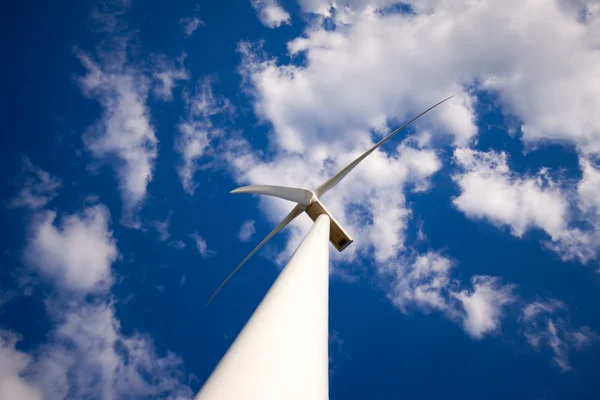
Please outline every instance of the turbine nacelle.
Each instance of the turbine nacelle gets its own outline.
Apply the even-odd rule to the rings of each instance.
[[[315,200],[305,211],[312,220],[316,221],[318,216],[324,214],[328,216],[330,220],[330,241],[339,252],[343,250],[351,244],[354,241],[318,198],[315,198]]]
[[[330,219],[330,241],[334,246],[340,252],[354,241],[345,230],[327,209],[323,203],[319,199],[315,192],[307,189],[289,187],[265,185],[253,185],[251,186],[246,186],[235,189],[230,193],[242,193],[259,194],[271,196],[291,201],[296,202],[301,209],[306,212],[311,219],[315,222],[319,215],[326,214]]]

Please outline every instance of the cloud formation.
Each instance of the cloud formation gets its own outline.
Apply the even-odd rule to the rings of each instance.
[[[451,260],[435,252],[430,252],[418,256],[414,262],[408,265],[401,263],[396,266],[393,287],[388,295],[394,304],[400,308],[403,312],[407,312],[408,305],[415,305],[427,312],[435,309],[444,311],[449,309],[451,298],[449,294],[453,288],[453,284],[450,277],[451,271],[454,265]]]
[[[256,221],[250,220],[244,222],[240,228],[239,232],[238,237],[241,242],[248,242],[255,233],[256,231],[254,226],[255,222]]]
[[[600,153],[600,124],[594,112],[599,108],[600,74],[595,67],[600,61],[597,36],[600,12],[593,2],[514,0],[500,2],[463,0],[451,2],[438,0],[404,2],[411,12],[400,12],[389,7],[398,2],[388,0],[343,0],[332,6],[328,0],[300,0],[303,10],[334,18],[336,25],[334,32],[312,26],[305,36],[289,43],[291,53],[306,52],[307,67],[294,68],[289,65],[271,68],[263,76],[265,98],[260,108],[279,130],[311,131],[310,126],[299,127],[302,120],[294,117],[295,113],[310,112],[345,133],[344,125],[363,126],[381,118],[398,117],[423,107],[422,100],[440,92],[457,93],[464,99],[439,119],[440,126],[455,135],[457,145],[477,133],[471,121],[475,118],[466,86],[498,93],[503,111],[520,119],[524,142],[532,145],[549,140],[570,141],[585,153]],[[268,92],[274,81],[283,81],[289,90]],[[281,116],[275,117],[274,102],[283,103]],[[288,111],[285,104],[299,106]],[[326,71],[337,71],[334,77]]]
[[[101,32],[105,35],[98,48],[96,57],[79,49],[75,49],[75,54],[87,72],[76,79],[84,96],[98,101],[102,108],[102,114],[99,120],[90,126],[83,135],[83,142],[94,158],[111,165],[114,169],[118,178],[123,206],[123,214],[121,220],[127,226],[139,228],[140,224],[136,215],[147,196],[147,187],[153,176],[154,165],[158,155],[158,141],[148,105],[148,99],[151,92],[159,99],[168,101],[172,99],[172,92],[179,81],[190,79],[183,65],[185,54],[173,63],[162,55],[151,54],[149,66],[135,60],[132,41],[135,35],[129,31],[121,16],[125,10],[121,7],[116,10],[100,12],[93,16],[95,22],[103,27]]]
[[[541,229],[551,238],[545,243],[546,247],[554,251],[564,260],[577,260],[584,263],[596,258],[600,247],[600,216],[595,183],[600,180],[600,174],[586,158],[581,158],[581,167],[584,175],[577,185],[577,190],[570,191],[551,179],[544,169],[532,176],[520,176],[510,170],[507,153],[485,152],[459,148],[454,151],[454,161],[459,168],[453,177],[460,189],[460,193],[453,201],[454,206],[470,218],[486,220],[497,226],[508,226],[513,235],[521,237],[530,229]],[[582,221],[584,225],[578,228],[575,223]]]
[[[15,348],[19,337],[11,332],[0,330],[0,394],[3,399],[33,399],[84,398],[118,399],[125,397],[135,399],[147,398],[192,399],[192,393],[188,386],[182,383],[185,379],[180,358],[171,353],[161,356],[157,355],[152,342],[148,337],[138,334],[127,336],[121,332],[119,321],[116,317],[112,303],[78,304],[59,305],[50,301],[50,311],[57,319],[57,326],[51,334],[49,342],[41,346],[31,356]]]
[[[95,205],[87,208],[79,214],[69,215],[62,217],[60,225],[55,225],[56,212],[48,211],[36,217],[30,228],[31,236],[24,255],[26,262],[44,276],[56,282],[56,284],[65,289],[82,292],[92,292],[106,290],[112,284],[111,266],[118,256],[116,244],[108,227],[110,220],[110,213],[104,205]]]
[[[538,351],[545,347],[553,353],[553,363],[563,371],[568,371],[572,369],[569,359],[569,352],[577,351],[600,340],[600,335],[585,326],[577,328],[571,328],[567,322],[568,311],[564,303],[555,299],[548,299],[535,301],[526,305],[523,309],[521,315],[521,321],[524,326],[524,334],[529,344]]]
[[[17,349],[16,344],[21,338],[12,332],[0,328],[0,397],[20,399],[89,398],[115,399],[124,398],[153,398],[186,399],[193,395],[186,381],[190,378],[185,375],[181,358],[169,352],[163,355],[157,353],[150,337],[139,333],[126,334],[122,332],[110,292],[114,278],[112,266],[119,254],[110,226],[110,213],[103,204],[92,204],[77,213],[63,215],[57,224],[57,211],[37,210],[32,216],[23,257],[27,265],[37,271],[55,287],[44,301],[47,313],[54,326],[47,337],[47,341],[26,353]]]
[[[101,160],[114,159],[113,163],[118,177],[121,194],[124,205],[124,222],[128,225],[139,225],[135,218],[135,213],[147,196],[147,185],[152,179],[154,164],[158,154],[156,134],[150,118],[150,112],[146,104],[150,87],[148,79],[126,65],[123,55],[121,59],[108,61],[105,66],[99,65],[84,53],[79,53],[78,57],[87,70],[87,74],[79,79],[80,86],[86,96],[96,99],[103,107],[103,116],[86,131],[83,139],[86,146],[95,157]]]
[[[153,88],[153,92],[156,97],[165,101],[173,101],[173,91],[180,81],[186,81],[190,79],[190,74],[184,65],[186,54],[184,53],[174,61],[169,60],[165,55],[154,55],[152,58],[152,73],[155,83]]]
[[[209,249],[206,240],[202,237],[196,232],[194,232],[188,236],[194,240],[197,249],[200,255],[204,258],[208,258],[216,254],[215,251]]]
[[[61,180],[55,177],[33,164],[28,158],[24,158],[23,163],[23,170],[24,180],[21,185],[21,188],[17,196],[10,201],[9,207],[25,207],[33,210],[45,207],[51,201],[56,197],[58,191],[62,185]]]
[[[193,182],[194,175],[199,168],[199,161],[209,149],[209,145],[213,139],[222,135],[224,131],[212,119],[217,118],[226,118],[235,110],[228,99],[214,95],[211,80],[205,79],[198,81],[193,94],[184,93],[184,100],[187,111],[186,119],[178,125],[178,134],[175,144],[175,150],[181,154],[182,161],[177,170],[184,190],[193,196],[197,185]]]
[[[256,11],[261,22],[265,27],[274,28],[281,26],[283,24],[291,24],[291,18],[288,12],[280,5],[278,0],[250,0],[253,7]]]
[[[153,221],[151,224],[156,231],[159,237],[159,241],[164,242],[168,240],[171,236],[170,230],[170,226],[172,215],[171,211],[168,216],[163,220]]]
[[[5,399],[20,399],[41,400],[43,397],[40,389],[32,385],[23,378],[26,368],[31,364],[31,357],[26,354],[19,351],[16,347],[19,337],[13,333],[0,328],[0,398]]]
[[[125,335],[121,332],[120,323],[115,314],[114,306],[109,302],[99,302],[82,306],[72,305],[66,313],[59,312],[60,316],[50,344],[44,348],[33,370],[32,377],[46,386],[47,393],[55,393],[57,398],[62,398],[68,393],[77,398],[88,398],[96,396],[108,399],[117,399],[125,396],[133,398],[164,397],[171,398],[191,398],[192,394],[189,388],[181,383],[184,379],[181,359],[172,353],[168,353],[164,356],[157,355],[152,342],[148,337],[139,334]],[[53,376],[47,376],[47,371],[53,371]]]
[[[412,261],[410,258],[388,265],[389,273],[382,272],[384,278],[391,277],[392,281],[391,287],[388,291],[388,298],[404,313],[408,313],[410,309],[417,309],[426,313],[438,311],[453,321],[460,324],[468,335],[475,339],[480,339],[487,335],[498,333],[502,320],[505,316],[504,310],[505,306],[517,301],[514,284],[503,283],[499,277],[485,276],[474,276],[471,280],[473,290],[461,289],[461,282],[452,276],[452,271],[455,266],[455,262],[437,252],[430,251],[426,253],[418,255]]]
[[[190,18],[183,18],[179,21],[183,26],[184,33],[186,37],[189,37],[193,35],[193,34],[197,29],[205,24],[203,21],[196,17],[192,17]]]
[[[566,227],[567,221],[568,201],[560,190],[542,172],[536,176],[525,178],[518,177],[509,170],[506,153],[480,152],[468,149],[455,149],[454,154],[454,160],[464,172],[456,174],[454,178],[461,191],[460,195],[453,200],[453,204],[470,218],[486,218],[491,222],[499,226],[506,225],[511,228],[511,233],[520,238],[528,229],[534,227],[543,230],[554,239],[558,239]]]
[[[516,301],[516,297],[513,293],[515,285],[507,284],[502,284],[498,277],[484,276],[476,276],[472,278],[473,291],[469,291],[463,290],[455,295],[457,299],[461,302],[464,310],[463,321],[463,326],[466,332],[472,337],[476,339],[480,339],[487,334],[497,332],[503,307]]]

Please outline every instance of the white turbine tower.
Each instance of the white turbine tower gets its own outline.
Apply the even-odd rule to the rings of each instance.
[[[229,400],[240,399],[259,400],[302,399],[327,400],[328,396],[328,261],[327,237],[339,252],[346,248],[353,240],[320,201],[320,197],[337,185],[346,175],[371,153],[411,123],[429,111],[453,97],[450,96],[421,113],[392,132],[355,160],[313,191],[307,189],[264,185],[247,186],[236,189],[230,193],[247,193],[268,195],[298,203],[281,222],[230,274],[208,300],[207,306],[220,290],[242,266],[245,262],[277,233],[304,212],[315,222],[293,255],[231,346],[197,395],[196,400]]]

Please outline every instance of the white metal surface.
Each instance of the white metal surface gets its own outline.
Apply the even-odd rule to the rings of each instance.
[[[301,188],[288,187],[268,185],[253,185],[251,186],[245,186],[233,190],[229,193],[241,193],[262,194],[280,198],[294,202],[306,207],[312,204],[317,199],[313,192],[307,189]]]
[[[330,220],[327,215],[320,215],[288,263],[198,394],[195,400],[328,400],[328,266],[329,256],[328,249]]]

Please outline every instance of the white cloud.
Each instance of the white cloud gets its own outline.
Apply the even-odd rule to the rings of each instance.
[[[580,158],[580,165],[583,172],[582,180],[579,183],[577,189],[579,197],[580,205],[583,211],[591,214],[595,214],[600,217],[600,170],[595,167],[590,161],[584,158]]]
[[[184,27],[184,33],[186,37],[190,37],[200,26],[204,26],[205,24],[203,21],[196,17],[193,17],[189,18],[183,18],[179,21]]]
[[[576,259],[584,263],[590,260],[597,259],[600,248],[600,172],[589,159],[580,155],[580,167],[583,173],[582,179],[578,182],[576,192],[573,196],[575,198],[573,208],[576,208],[578,214],[573,219],[581,223],[580,227],[570,228],[564,236],[559,242],[550,244],[547,246],[559,253],[564,260],[569,260]]]
[[[167,241],[171,236],[169,227],[171,221],[172,213],[171,211],[165,220],[159,220],[151,222],[151,224],[159,235],[159,240],[162,242]]]
[[[193,233],[188,236],[195,241],[196,247],[199,253],[203,258],[207,258],[212,256],[216,254],[214,250],[209,250],[208,247],[206,240],[202,237],[196,232]]]
[[[566,321],[564,313],[568,315],[566,306],[563,302],[553,299],[549,299],[545,301],[536,301],[528,304],[523,308],[521,316],[521,321],[524,327],[524,334],[528,342],[534,349],[539,350],[544,347],[549,349],[553,354],[553,362],[563,371],[568,371],[572,369],[569,359],[569,353],[574,350],[579,350],[584,347],[600,340],[600,335],[593,331],[588,327],[571,328]]]
[[[521,236],[529,229],[533,227],[542,229],[554,239],[558,239],[566,229],[567,221],[568,201],[558,188],[541,173],[536,176],[528,178],[521,178],[512,173],[508,165],[506,153],[480,152],[468,149],[456,149],[454,153],[454,160],[465,171],[455,175],[454,179],[460,188],[461,192],[459,196],[453,200],[455,206],[471,218],[484,218],[497,225],[508,225],[515,236]]]
[[[110,1],[97,3],[92,10],[90,15],[91,19],[92,31],[96,33],[105,33],[114,34],[126,30],[127,26],[122,17],[125,14],[129,11],[131,4],[131,0],[114,0]]]
[[[291,19],[289,13],[280,5],[278,0],[250,0],[253,7],[257,12],[260,20],[263,25],[270,28],[275,28],[280,26],[283,24],[290,24]]]
[[[193,181],[194,175],[199,168],[198,162],[208,149],[211,142],[215,137],[221,136],[223,132],[212,120],[216,117],[226,117],[235,110],[229,100],[213,95],[212,83],[208,78],[198,82],[195,92],[192,96],[185,94],[184,99],[187,109],[187,119],[178,125],[179,134],[176,139],[175,148],[182,156],[182,162],[178,168],[178,172],[184,189],[192,196],[197,186]]]
[[[485,219],[498,226],[509,226],[513,235],[520,237],[532,228],[542,229],[552,239],[544,244],[547,248],[554,251],[564,260],[578,260],[583,263],[596,258],[600,244],[600,213],[596,214],[598,200],[595,185],[600,175],[585,158],[580,159],[584,176],[577,186],[577,192],[570,193],[565,189],[559,188],[557,183],[551,180],[543,169],[534,176],[522,177],[514,173],[508,165],[506,153],[482,152],[466,149],[455,149],[454,160],[460,169],[453,177],[460,189],[460,195],[453,200],[454,206],[470,218]],[[578,219],[585,221],[587,226],[582,228],[573,226]],[[572,212],[574,208],[579,208],[583,215]]]
[[[523,308],[521,318],[526,322],[532,321],[540,315],[544,313],[551,314],[558,310],[566,309],[565,304],[561,301],[554,299],[550,299],[547,301],[536,301],[528,304]]]
[[[255,222],[256,221],[250,220],[243,222],[239,232],[238,237],[241,242],[248,242],[255,233],[256,231],[254,226]]]
[[[27,157],[23,161],[23,170],[24,180],[18,195],[8,204],[12,207],[26,207],[32,209],[38,209],[45,206],[56,197],[58,189],[60,189],[62,185],[61,181],[47,172],[34,165]]]
[[[433,252],[429,252],[423,255],[419,255],[414,262],[407,266],[402,263],[395,268],[395,274],[393,286],[388,295],[391,301],[405,313],[409,305],[415,305],[426,312],[433,310],[448,310],[451,306],[451,299],[449,293],[455,283],[451,283],[450,274],[454,264],[447,258],[442,256],[438,253]]]
[[[455,98],[418,121],[415,138],[418,146],[430,146],[447,137],[460,147],[477,141],[475,105],[477,90],[495,91],[502,113],[514,115],[519,119],[526,144],[537,145],[547,140],[571,141],[581,152],[593,153],[600,142],[600,123],[594,112],[600,105],[598,72],[592,66],[600,64],[600,54],[590,47],[590,38],[598,20],[595,8],[586,14],[585,21],[556,2],[518,1],[448,1],[406,2],[413,12],[377,11],[398,2],[349,0],[334,2],[315,0],[301,0],[302,10],[332,17],[336,23],[335,31],[325,30],[319,18],[299,37],[288,43],[289,54],[296,60],[290,63],[267,56],[259,45],[241,44],[242,61],[239,67],[246,91],[252,96],[255,114],[270,128],[268,158],[260,155],[239,161],[235,178],[246,183],[269,183],[314,187],[372,142],[369,131],[379,137],[388,128],[424,109],[447,94],[458,94]],[[572,207],[570,193],[565,193],[541,171],[533,176],[521,177],[508,171],[504,160],[482,160],[497,165],[490,171],[470,174],[464,184],[474,188],[470,199],[465,192],[458,200],[472,214],[508,227],[518,237],[531,229],[543,229],[550,237],[547,246],[564,259],[586,262],[595,257],[595,236],[570,224]],[[374,249],[378,263],[403,251],[403,230],[410,215],[397,179],[389,178],[383,163],[378,163],[379,168],[362,165],[324,201],[355,237],[357,245],[340,256],[353,258],[361,241]],[[269,210],[269,218],[275,224],[288,210],[287,204],[261,198],[261,207]],[[475,203],[477,184],[492,183],[493,194]],[[284,255],[289,255],[300,236],[298,229],[293,227]],[[375,184],[361,177],[361,167],[370,172],[370,178],[388,179],[388,185]],[[352,181],[361,182],[351,190]],[[482,42],[481,37],[494,38]],[[569,93],[565,103],[563,93]]]
[[[498,333],[504,313],[503,308],[517,299],[514,293],[515,285],[502,283],[500,277],[484,276],[474,276],[472,280],[473,290],[461,290],[461,283],[456,278],[452,278],[451,274],[455,263],[438,252],[430,251],[413,257],[379,266],[381,276],[386,280],[391,279],[391,283],[388,291],[388,298],[404,313],[408,313],[412,309],[417,309],[425,313],[438,311],[451,320],[461,325],[467,334],[475,339],[480,339],[487,335]]]
[[[10,332],[0,329],[0,398],[5,399],[22,399],[33,400],[42,399],[42,391],[26,380],[24,377],[26,369],[31,363],[31,357],[23,353],[16,349],[16,344],[19,338],[18,336]]]
[[[98,121],[90,126],[83,135],[84,144],[95,158],[112,165],[118,178],[121,195],[124,206],[121,221],[127,226],[137,228],[141,227],[136,215],[147,195],[147,187],[153,176],[154,165],[158,154],[158,142],[147,102],[151,91],[159,99],[168,101],[172,99],[172,91],[180,81],[189,79],[189,73],[184,67],[185,54],[172,62],[163,55],[151,54],[147,61],[136,61],[135,56],[135,32],[130,32],[122,16],[130,5],[125,3],[104,5],[108,10],[94,13],[91,20],[103,26],[101,31],[108,34],[97,46],[97,58],[76,48],[75,54],[86,70],[85,74],[78,77],[79,87],[84,95],[97,101],[102,106],[102,115]]]
[[[169,242],[169,245],[174,248],[179,250],[185,248],[186,244],[181,240],[175,240],[177,241],[173,241]]]
[[[47,346],[45,355],[40,360],[40,367],[47,368],[53,366],[58,370],[66,371],[66,379],[70,393],[74,393],[76,398],[87,398],[100,395],[101,398],[114,399],[123,397],[144,398],[169,395],[169,398],[185,397],[190,398],[192,394],[189,388],[182,384],[183,376],[181,359],[171,353],[161,356],[157,355],[152,343],[147,337],[137,334],[130,336],[123,335],[113,305],[109,303],[95,304],[75,307],[63,315],[54,333],[54,342]]]
[[[31,233],[24,256],[27,263],[56,284],[56,289],[45,302],[48,315],[55,325],[46,342],[27,355],[14,350],[15,336],[0,330],[0,393],[2,398],[100,398],[104,399],[135,398],[159,398],[178,399],[191,398],[192,394],[188,386],[183,382],[189,378],[184,375],[182,360],[172,353],[158,355],[151,339],[141,334],[123,335],[109,291],[114,278],[111,267],[118,255],[116,243],[109,228],[110,214],[104,205],[93,205],[84,209],[81,213],[63,216],[60,225],[55,225],[56,213],[48,211],[35,215],[32,220]]]
[[[289,43],[291,54],[305,53],[306,61],[303,66],[283,65],[272,62],[263,63],[252,71],[252,79],[258,95],[256,109],[262,117],[273,123],[279,143],[286,148],[301,152],[301,142],[310,143],[314,137],[324,132],[337,136],[374,127],[390,118],[405,118],[450,93],[457,93],[459,99],[430,116],[427,121],[437,135],[446,132],[453,135],[456,144],[465,145],[478,132],[474,124],[473,97],[465,86],[497,92],[504,112],[516,115],[522,122],[523,139],[532,144],[548,139],[570,141],[586,152],[600,152],[600,121],[595,117],[600,101],[596,95],[600,90],[599,72],[594,66],[600,64],[600,55],[590,41],[595,34],[600,12],[589,13],[584,22],[576,17],[577,13],[567,12],[556,1],[514,0],[500,2],[482,1],[406,1],[415,13],[377,12],[375,8],[389,6],[392,1],[336,1],[338,13],[347,23],[337,23],[335,31],[327,31],[317,25],[310,26],[303,36]],[[300,2],[305,10],[328,14],[329,2],[308,0]]]
[[[31,236],[24,255],[26,262],[43,275],[56,281],[58,285],[65,289],[86,292],[104,290],[112,284],[111,264],[117,259],[118,253],[115,241],[109,228],[110,215],[108,209],[102,205],[89,206],[81,213],[62,217],[60,226],[55,226],[56,212],[48,211],[34,218],[31,228]]]
[[[123,334],[112,303],[105,303],[68,305],[50,302],[50,312],[57,321],[57,326],[49,337],[49,342],[39,347],[35,352],[35,356],[30,356],[15,349],[17,336],[9,332],[0,331],[0,398],[12,399],[99,398],[105,399],[136,398],[147,398],[190,399],[192,395],[190,388],[182,382],[186,379],[183,372],[181,359],[171,353],[161,356],[157,354],[152,342],[148,337],[138,334],[128,336]]]
[[[190,73],[184,68],[184,61],[186,57],[185,53],[174,62],[171,62],[165,55],[155,55],[152,59],[153,71],[152,75],[156,83],[153,90],[154,95],[165,101],[171,101],[173,98],[173,91],[179,81],[185,81],[190,79]]]
[[[118,177],[124,208],[123,221],[129,225],[138,226],[134,213],[147,196],[147,184],[152,180],[154,164],[158,154],[157,145],[158,141],[150,119],[150,112],[146,104],[150,87],[150,81],[133,68],[126,65],[125,55],[120,56],[124,59],[110,61],[103,66],[96,63],[87,55],[78,52],[79,58],[87,70],[87,74],[79,79],[80,87],[85,95],[95,99],[102,105],[103,113],[101,119],[89,128],[84,135],[84,143],[95,157],[102,160],[112,160]]]
[[[488,276],[476,276],[472,278],[473,290],[469,291],[464,290],[454,295],[461,303],[464,311],[463,318],[463,327],[468,334],[475,339],[479,339],[488,334],[497,332],[499,330],[503,307],[516,301],[516,297],[513,292],[515,287],[513,284],[502,284],[499,278]]]
[[[326,16],[335,16],[340,19],[340,14],[357,13],[362,13],[366,11],[383,8],[398,4],[399,0],[335,0],[299,0],[298,2],[303,11]],[[428,2],[421,2],[426,4]],[[409,2],[403,2],[406,4]]]
[[[576,206],[580,214],[579,217],[584,224],[585,228],[580,229],[576,228],[572,228],[567,236],[558,247],[557,251],[565,254],[564,259],[578,259],[582,262],[587,262],[588,260],[597,259],[600,248],[600,170],[588,159],[582,156],[580,159],[580,168],[582,169],[583,175],[577,186],[576,199]]]

